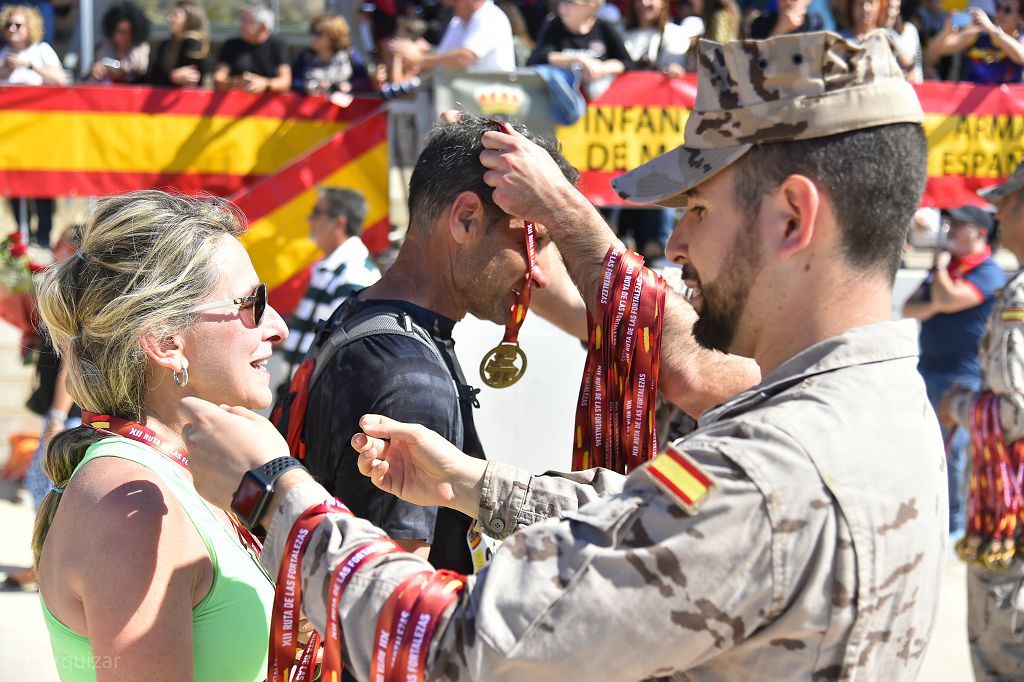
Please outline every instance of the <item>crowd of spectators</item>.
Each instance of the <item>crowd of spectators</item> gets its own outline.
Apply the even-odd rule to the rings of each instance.
[[[566,74],[589,97],[597,96],[618,74],[632,70],[659,71],[673,78],[696,70],[695,42],[702,37],[722,42],[738,38],[761,39],[784,34],[829,29],[857,42],[878,28],[889,30],[908,80],[942,79],[994,84],[1020,82],[1024,73],[1022,0],[969,0],[965,11],[947,12],[941,0],[380,0],[347,4],[345,15],[323,14],[312,19],[306,35],[280,32],[274,12],[256,3],[240,10],[236,35],[214,41],[202,2],[181,0],[172,6],[154,41],[150,18],[130,0],[109,4],[99,22],[101,32],[91,64],[71,65],[61,52],[73,20],[67,0],[23,0],[19,5],[0,2],[4,44],[0,50],[0,84],[61,84],[74,80],[111,84],[145,84],[172,87],[209,87],[257,94],[291,92],[327,98],[344,107],[356,96],[379,93],[387,98],[416,90],[425,74],[440,67],[482,72],[511,72],[517,68],[542,67]],[[656,261],[674,218],[670,210],[625,210],[608,216],[622,234],[631,234],[637,249]],[[35,218],[34,240],[46,246],[54,207],[50,199],[13,199],[13,207],[22,225]],[[56,51],[45,39],[49,34],[58,42]]]
[[[998,84],[1020,82],[1024,71],[1022,0],[970,0],[965,11],[946,12],[942,0],[453,0],[377,0],[343,16],[325,14],[312,19],[306,39],[290,34],[287,42],[276,30],[274,12],[256,4],[240,11],[238,34],[212,50],[209,23],[201,1],[185,0],[175,3],[166,18],[166,38],[151,43],[151,21],[137,5],[127,0],[108,6],[99,23],[102,28],[91,65],[61,64],[62,44],[67,41],[70,5],[64,0],[26,0],[21,4],[5,3],[0,84],[53,84],[76,79],[104,83],[239,89],[254,93],[293,91],[329,97],[342,106],[355,94],[379,91],[388,84],[402,83],[436,67],[501,72],[541,64],[572,70],[592,93],[619,73],[635,69],[660,71],[674,77],[695,69],[694,45],[699,37],[720,41],[829,29],[857,42],[877,27],[887,29],[898,47],[901,62],[910,80],[939,79]],[[47,39],[61,42],[55,51]]]

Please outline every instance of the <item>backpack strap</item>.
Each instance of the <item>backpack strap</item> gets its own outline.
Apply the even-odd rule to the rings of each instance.
[[[330,333],[325,342],[321,345],[319,335],[312,348],[318,348],[315,365],[308,384],[310,390],[336,353],[349,344],[367,337],[385,334],[398,335],[413,339],[427,347],[438,362],[447,368],[447,364],[428,333],[413,321],[410,315],[399,308],[392,306],[379,306],[355,315],[338,323]]]

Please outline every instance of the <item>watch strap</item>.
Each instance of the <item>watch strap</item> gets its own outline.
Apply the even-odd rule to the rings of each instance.
[[[293,468],[302,466],[301,461],[289,455],[279,457],[252,471],[261,473],[263,481],[272,488],[275,481],[285,472]]]
[[[259,522],[274,493],[276,480],[286,472],[294,468],[303,466],[300,461],[290,456],[282,456],[271,461],[246,473],[241,484],[233,497],[231,507],[237,516],[241,524],[249,530],[254,532],[259,526]],[[246,478],[254,479],[263,487],[263,491],[258,500],[248,509],[241,509],[237,503],[237,497],[245,484]]]

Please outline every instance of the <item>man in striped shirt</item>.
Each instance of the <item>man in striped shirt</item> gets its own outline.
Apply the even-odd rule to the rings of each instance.
[[[323,259],[314,264],[310,284],[289,322],[289,334],[283,345],[283,357],[290,366],[289,377],[301,362],[313,340],[316,323],[327,318],[348,296],[377,281],[381,276],[359,236],[367,213],[367,202],[359,192],[350,189],[326,188],[321,190],[319,199],[309,216],[310,236],[324,255]]]

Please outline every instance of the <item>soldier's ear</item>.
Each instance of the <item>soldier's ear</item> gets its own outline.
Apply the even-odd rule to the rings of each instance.
[[[458,244],[463,245],[478,237],[485,232],[486,228],[484,207],[480,198],[475,192],[465,191],[456,196],[448,213],[448,227],[454,241]]]
[[[770,239],[775,250],[781,260],[787,260],[802,253],[811,242],[815,235],[822,197],[815,183],[804,175],[791,175],[782,181],[773,196],[776,210],[774,214],[774,225],[770,226]]]

